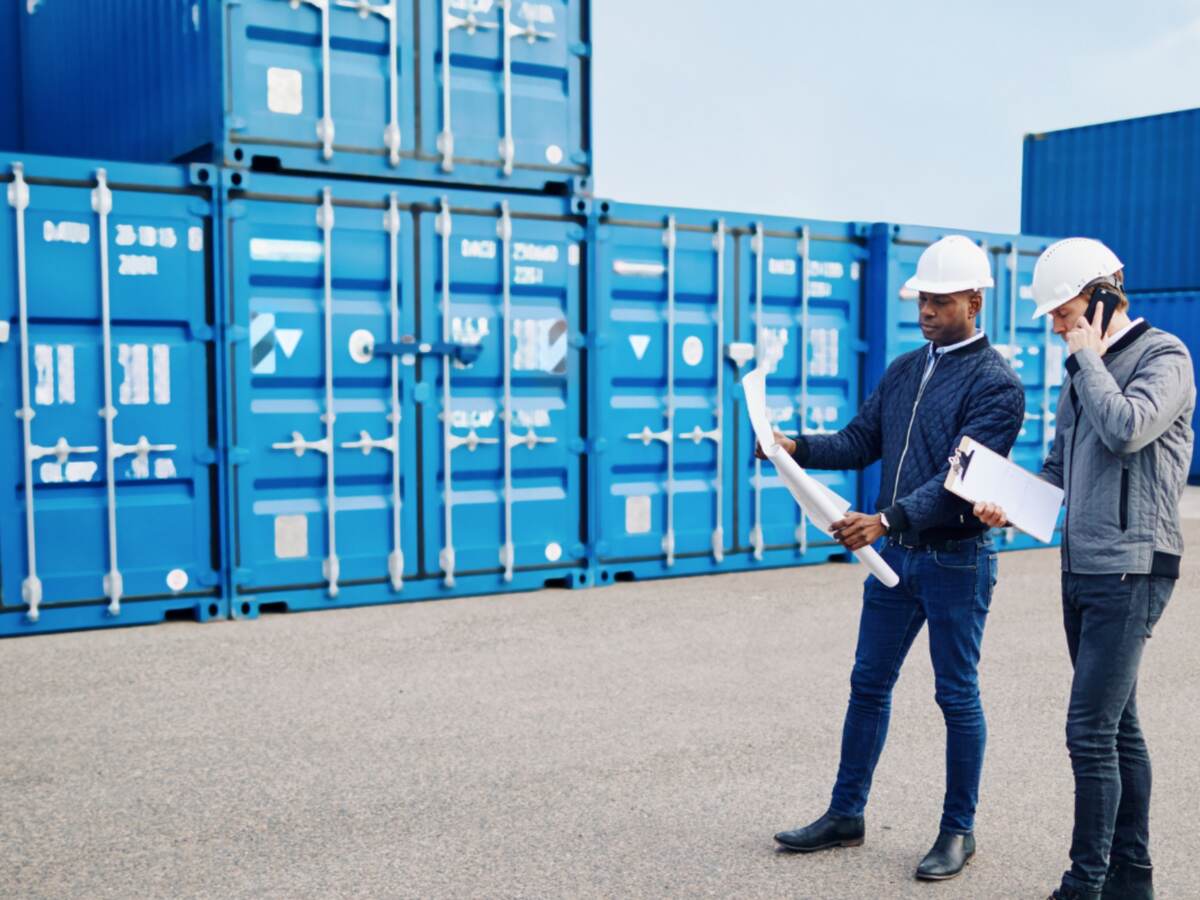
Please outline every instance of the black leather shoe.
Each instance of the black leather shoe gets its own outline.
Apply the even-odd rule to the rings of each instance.
[[[942,831],[933,846],[917,868],[915,875],[916,879],[938,881],[953,878],[960,874],[969,859],[974,855],[976,847],[973,834],[964,835]]]
[[[828,848],[861,846],[864,841],[865,825],[863,816],[849,818],[837,817],[828,812],[810,825],[801,828],[776,834],[774,838],[784,849],[797,852],[811,852]]]
[[[1069,886],[1063,885],[1054,891],[1047,900],[1101,900],[1101,892],[1097,891],[1080,891]]]
[[[1104,889],[1101,895],[1102,900],[1154,900],[1154,892],[1152,880],[1152,867],[1124,862],[1111,862]]]

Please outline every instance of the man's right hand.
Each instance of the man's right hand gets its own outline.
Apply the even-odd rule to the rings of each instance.
[[[989,527],[1006,527],[1008,523],[1007,517],[1004,511],[999,505],[993,503],[979,502],[974,505],[973,514]]]
[[[776,443],[782,447],[790,455],[794,455],[796,448],[796,441],[777,431],[773,431],[773,436]],[[755,455],[757,459],[764,460],[768,459],[763,450],[760,444],[756,441],[755,450]]]

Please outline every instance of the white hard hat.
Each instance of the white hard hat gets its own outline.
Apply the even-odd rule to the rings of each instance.
[[[918,260],[916,274],[905,282],[905,287],[914,291],[938,294],[943,294],[994,287],[994,282],[987,253],[971,239],[962,235],[949,235],[928,246]]]
[[[1037,305],[1033,318],[1039,318],[1075,298],[1091,283],[1113,276],[1123,268],[1123,264],[1107,246],[1095,239],[1074,237],[1058,241],[1047,248],[1037,260],[1033,274],[1032,291]]]

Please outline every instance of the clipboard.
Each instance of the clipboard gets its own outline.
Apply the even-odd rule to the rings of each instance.
[[[947,490],[970,502],[987,502],[999,505],[1013,525],[1044,543],[1052,542],[1063,500],[1063,491],[969,437],[964,435],[950,461],[950,469],[943,485]]]

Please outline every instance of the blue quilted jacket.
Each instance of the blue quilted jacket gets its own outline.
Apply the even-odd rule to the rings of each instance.
[[[828,435],[809,435],[798,438],[795,458],[801,466],[819,469],[860,469],[882,459],[881,493],[876,504],[891,524],[889,535],[913,544],[971,537],[987,530],[972,514],[971,505],[942,487],[949,468],[948,460],[962,436],[968,435],[1004,456],[1010,452],[1022,425],[1025,407],[1024,389],[1010,365],[984,338],[939,356],[925,387],[920,387],[929,356],[929,344],[895,359],[856,417],[841,431]]]

